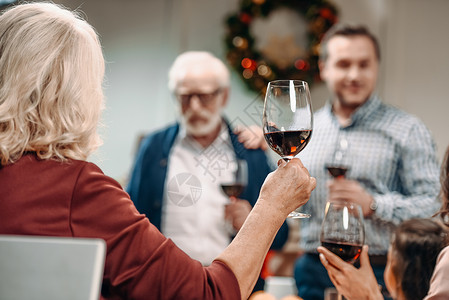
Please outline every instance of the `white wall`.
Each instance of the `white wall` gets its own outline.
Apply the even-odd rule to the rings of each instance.
[[[80,7],[100,33],[107,62],[107,80],[106,84],[107,108],[104,115],[105,127],[102,131],[105,143],[92,158],[108,175],[123,181],[132,165],[137,135],[160,127],[175,119],[176,115],[174,105],[166,87],[167,70],[176,55],[187,50],[209,50],[224,59],[224,17],[238,8],[239,0],[134,0],[130,1],[106,0],[56,0],[71,8]],[[449,0],[337,0],[333,2],[340,8],[340,20],[366,24],[380,39],[383,57],[379,85],[379,93],[384,100],[420,117],[433,132],[437,142],[440,158],[449,142],[449,136],[446,132],[449,122],[444,114],[449,108],[446,84],[449,80],[449,61],[447,57],[449,46],[449,18],[445,17],[449,9]],[[241,123],[251,124],[255,122],[246,109],[252,106],[257,95],[247,90],[237,75],[233,72],[231,99],[226,112],[230,119],[239,118]],[[324,85],[316,85],[312,91],[315,109],[322,106],[328,94]]]
[[[384,84],[384,95],[388,101],[421,118],[433,133],[437,143],[439,156],[441,159],[449,143],[449,119],[447,114],[449,110],[449,36],[448,32],[449,26],[449,19],[446,15],[449,11],[449,0],[402,0],[400,1],[387,1],[389,6],[386,26],[386,54],[384,62],[386,69]],[[414,142],[420,143],[412,140],[411,148]]]

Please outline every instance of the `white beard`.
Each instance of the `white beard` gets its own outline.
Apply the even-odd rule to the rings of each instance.
[[[181,123],[185,126],[187,134],[191,135],[195,137],[200,137],[205,136],[213,132],[219,125],[222,119],[221,116],[221,110],[216,113],[211,113],[207,110],[203,110],[198,114],[193,115],[190,111],[186,111],[185,115],[181,115]],[[197,121],[193,122],[190,120],[193,118],[201,118],[201,121]]]

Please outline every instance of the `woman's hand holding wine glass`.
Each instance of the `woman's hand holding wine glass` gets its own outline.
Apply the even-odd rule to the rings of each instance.
[[[368,246],[364,244],[361,254],[359,258],[360,262],[360,266],[356,268],[343,261],[333,253],[321,246],[317,249],[320,254],[320,260],[327,270],[330,278],[333,283],[338,286],[338,299],[343,299],[343,295],[349,294],[353,297],[350,299],[367,299],[367,297],[371,300],[384,300],[369,260],[368,251]],[[344,280],[340,278],[344,276]]]
[[[316,179],[312,177],[299,159],[295,158],[288,163],[282,160],[279,160],[279,165],[276,170],[268,175],[260,191],[260,195],[256,205],[257,206],[261,205],[270,207],[269,211],[273,214],[281,214],[286,216],[291,211],[305,204],[309,199],[311,193],[316,186]],[[282,201],[282,205],[279,207],[277,202]]]
[[[344,201],[334,201],[326,203],[325,214],[322,224],[320,237],[321,245],[338,256],[343,260],[350,263],[354,263],[359,258],[364,242],[365,238],[364,221],[361,207],[355,203]]]
[[[305,148],[311,138],[313,126],[313,115],[309,88],[306,82],[298,80],[278,80],[269,82],[266,92],[263,115],[263,129],[265,138],[270,148],[281,156],[287,162],[293,158],[301,151]],[[307,218],[311,215],[297,212],[292,212],[288,217],[297,218]]]
[[[365,239],[364,224],[363,214],[360,206],[354,203],[345,201],[326,202],[325,213],[322,225],[320,238],[322,246],[334,253],[344,260],[351,263],[355,262],[359,256]]]

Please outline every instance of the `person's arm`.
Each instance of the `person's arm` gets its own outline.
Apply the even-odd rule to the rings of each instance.
[[[81,170],[73,188],[70,209],[70,229],[73,237],[92,237],[105,239],[107,246],[107,251],[102,292],[127,298],[141,299],[236,299],[241,294],[241,299],[247,299],[258,277],[264,258],[277,231],[290,211],[306,203],[316,183],[297,158],[286,165],[284,161],[279,168],[268,176],[260,193],[260,199],[248,217],[242,228],[228,248],[208,267],[204,267],[175,246],[171,240],[164,237],[148,220],[144,215],[139,214],[129,197],[116,181],[104,175],[98,167],[89,163]]]
[[[234,300],[240,298],[240,290],[235,276],[228,266],[221,262],[215,262],[207,267],[203,267],[200,262],[192,259],[171,241],[165,237],[151,224],[146,216],[138,212],[128,195],[116,181],[104,175],[99,168],[89,163],[84,165],[73,188],[70,209],[69,226],[73,237],[91,237],[105,239],[107,246],[107,251],[103,278],[102,293],[105,298],[144,299],[209,299]]]
[[[277,232],[289,213],[293,210],[304,204],[308,201],[311,192],[315,187],[316,183],[315,178],[311,177],[308,172],[299,159],[293,159],[289,163],[281,162],[279,168],[268,176],[262,187],[259,199],[240,230],[229,246],[216,258],[228,265],[234,273],[239,283],[242,299],[247,299],[250,294],[260,272],[264,259]]]
[[[420,123],[416,122],[408,131],[404,133],[404,139],[398,142],[395,155],[398,156],[399,164],[398,171],[394,178],[400,185],[400,190],[390,191],[385,185],[382,191],[375,191],[369,187],[365,187],[362,177],[356,180],[336,179],[329,181],[328,186],[330,200],[337,199],[343,199],[357,203],[361,206],[365,217],[373,215],[378,219],[396,224],[400,223],[404,220],[416,217],[429,217],[438,211],[440,204],[438,201],[439,181],[439,165],[436,157],[435,144],[428,130]],[[421,141],[411,146],[410,139]],[[375,211],[370,208],[375,201],[377,208]]]
[[[370,263],[368,255],[368,246],[364,245],[360,258],[360,268],[358,269],[351,264],[344,261],[334,254],[325,248],[320,246],[317,249],[320,254],[320,259],[323,265],[326,269],[332,282],[335,286],[340,294],[349,300],[359,300],[363,299],[370,300],[382,300],[384,299],[381,293]]]
[[[429,217],[438,211],[440,204],[438,200],[438,195],[440,187],[439,178],[439,165],[436,153],[435,143],[428,129],[421,122],[417,122],[403,133],[403,138],[398,146],[400,148],[397,153],[400,157],[400,166],[397,179],[401,184],[401,192],[396,191],[388,193],[380,194],[373,193],[372,196],[377,202],[377,209],[374,213],[375,217],[388,222],[392,222],[397,225],[404,220],[416,217]]]

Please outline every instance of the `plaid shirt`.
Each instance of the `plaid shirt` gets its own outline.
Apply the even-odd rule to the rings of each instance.
[[[314,120],[315,125],[310,143],[298,156],[311,173],[317,180],[317,187],[312,193],[310,200],[302,210],[312,214],[312,218],[303,220],[301,224],[301,247],[308,252],[316,252],[316,248],[320,243],[320,231],[327,195],[326,181],[330,180],[330,176],[325,168],[325,164],[330,162],[338,139],[346,139],[349,145],[347,153],[351,163],[346,178],[359,181],[364,187],[377,201],[378,207],[374,214],[365,220],[365,244],[370,245],[370,254],[387,254],[390,238],[395,226],[404,220],[415,217],[431,217],[439,208],[438,196],[440,187],[439,180],[439,164],[436,155],[435,144],[430,132],[420,120],[400,110],[382,103],[378,97],[373,96],[352,115],[350,125],[341,127],[332,111],[332,106],[330,102],[315,113]]]

